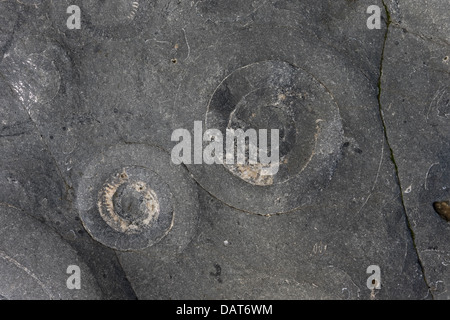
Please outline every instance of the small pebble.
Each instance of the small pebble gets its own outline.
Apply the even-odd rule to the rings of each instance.
[[[450,221],[450,202],[448,201],[444,201],[442,202],[435,202],[433,205],[436,212],[444,219],[448,221]]]

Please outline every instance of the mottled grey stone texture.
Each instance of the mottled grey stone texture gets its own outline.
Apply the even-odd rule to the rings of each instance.
[[[433,209],[433,203],[450,200],[449,14],[447,1],[367,0],[213,0],[185,1],[7,0],[0,4],[0,299],[447,299],[450,277],[449,224]],[[283,130],[282,154],[286,157],[279,176],[260,184],[243,179],[222,165],[191,164],[175,166],[171,161],[172,131],[183,128],[193,132],[195,121],[202,121],[203,127],[223,130],[230,124],[243,128],[273,126]],[[125,219],[138,219],[157,207],[142,207],[142,203],[162,205],[159,220],[149,227],[130,228]],[[82,290],[69,290],[66,286],[68,265],[81,266]],[[68,5],[79,5],[82,15],[81,30],[69,30],[66,25]],[[381,29],[368,30],[366,23],[369,5],[379,5],[382,14]],[[368,290],[366,269],[374,264],[381,268],[381,289]]]
[[[450,273],[448,267],[450,259],[449,243],[450,239],[450,224],[436,213],[433,207],[434,202],[448,201],[450,197],[450,164],[449,160],[450,150],[449,146],[450,136],[450,64],[449,60],[450,48],[450,25],[447,4],[441,1],[431,1],[425,4],[414,3],[400,0],[397,5],[389,4],[392,9],[391,22],[386,42],[384,59],[382,67],[381,100],[387,134],[395,159],[401,184],[403,201],[411,230],[414,235],[415,246],[425,272],[425,276],[433,297],[437,299],[449,299]]]

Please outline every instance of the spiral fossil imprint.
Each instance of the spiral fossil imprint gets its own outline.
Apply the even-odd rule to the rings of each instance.
[[[77,203],[80,217],[86,230],[94,239],[103,244],[114,249],[123,251],[142,250],[152,247],[164,255],[183,250],[190,241],[196,226],[196,218],[198,210],[197,197],[195,187],[182,167],[171,167],[170,162],[170,154],[151,145],[120,145],[114,146],[103,152],[94,155],[79,183],[77,194]]]

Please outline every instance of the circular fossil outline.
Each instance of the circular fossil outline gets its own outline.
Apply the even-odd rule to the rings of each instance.
[[[138,167],[128,167],[120,170],[106,181],[98,193],[98,199],[97,206],[100,216],[107,225],[116,231],[118,236],[125,234],[131,239],[137,236],[141,237],[146,236],[150,241],[157,242],[169,232],[173,223],[173,209],[171,203],[173,197],[168,186],[162,181],[161,177],[150,170]],[[124,217],[122,205],[124,197],[128,196],[131,188],[133,198],[139,194],[139,210],[141,214]],[[153,188],[157,188],[159,192],[167,196],[160,199],[157,196]],[[91,230],[95,230],[96,226],[91,225],[87,226]],[[133,207],[133,202],[128,204]],[[104,226],[101,221],[96,221]],[[117,212],[120,208],[121,213]]]
[[[99,193],[98,208],[103,219],[113,228],[120,232],[138,233],[144,227],[150,225],[159,216],[160,210],[160,205],[156,194],[143,180],[134,181],[130,180],[128,172],[129,168],[124,168],[122,173],[118,175],[118,179],[114,179],[106,184],[104,188]],[[140,216],[133,220],[133,216],[124,216],[124,205],[123,197],[130,192],[139,194],[139,200],[140,204],[138,208],[142,211]],[[119,209],[120,213],[116,212],[116,206]],[[133,203],[130,203],[130,209]]]
[[[41,54],[34,54],[34,53],[27,56],[25,60],[16,60],[19,58],[9,55],[3,60],[8,66],[13,67],[9,74],[10,78],[10,83],[18,95],[21,102],[28,106],[37,104],[42,105],[51,102],[58,94],[61,84],[61,76],[54,63],[54,61]],[[20,74],[20,78],[16,79],[13,78],[17,72]]]
[[[242,128],[243,124],[258,118],[257,111],[249,115],[247,111],[247,118],[254,118],[238,121],[236,115],[242,109],[246,108],[245,103],[250,95],[256,95],[256,108],[260,109],[258,103],[263,105],[263,111],[274,109],[283,114],[284,122],[288,120],[293,128],[285,127],[280,131],[284,132],[278,152],[282,152],[277,164],[284,172],[279,172],[274,176],[270,175],[262,176],[262,170],[270,170],[270,166],[259,164],[231,165],[223,164],[229,171],[249,183],[262,186],[274,184],[274,177],[280,183],[288,181],[290,177],[283,177],[279,179],[281,175],[286,176],[288,171],[299,170],[298,174],[302,172],[308,165],[312,158],[314,149],[317,145],[320,128],[318,124],[319,120],[315,123],[309,119],[316,111],[305,105],[307,93],[303,92],[301,88],[295,82],[295,74],[290,74],[298,71],[294,69],[278,73],[281,79],[271,79],[266,83],[265,79],[270,78],[270,74],[264,74],[267,70],[262,69],[257,75],[258,79],[249,80],[246,76],[240,77],[246,80],[242,82],[238,79],[230,79],[236,72],[228,76],[215,91],[208,105],[205,123],[208,125],[208,117],[212,118],[214,124],[210,127],[219,127],[223,130],[226,116],[223,112],[230,113],[226,130],[231,129],[234,119],[239,129],[247,129],[248,125]],[[305,131],[298,125],[301,121],[303,126],[305,126],[304,118],[308,118],[306,125],[313,129],[306,138],[310,138],[309,143],[298,143]],[[246,89],[251,89],[250,93],[241,92],[233,89],[233,82],[244,86],[247,81],[250,86]],[[274,128],[281,129],[275,125],[273,128],[269,123],[271,117],[277,116],[273,114],[264,119],[264,129],[270,130]],[[290,69],[291,65],[272,61],[276,65]],[[290,156],[294,152],[302,158],[298,164],[297,158]],[[256,63],[243,68],[258,68],[260,64]],[[215,104],[212,108],[214,98],[219,99],[219,105]],[[286,133],[291,136],[290,142],[286,143]],[[277,81],[277,88],[273,88],[273,80]],[[306,158],[304,153],[302,149],[306,149]],[[237,102],[229,104],[229,100]],[[283,148],[283,144],[291,146]],[[218,92],[219,88],[226,89]],[[228,100],[220,101],[224,98]],[[284,165],[289,162],[289,166]]]
[[[194,181],[189,177],[188,173],[184,167],[173,165],[169,153],[156,146],[145,144],[119,144],[111,147],[93,157],[83,174],[76,189],[77,193],[76,205],[83,225],[91,236],[97,241],[111,248],[121,251],[134,251],[138,250],[153,251],[164,256],[183,251],[193,238],[197,225],[199,207],[197,189]],[[105,182],[111,177],[111,173],[120,173],[122,168],[138,167],[150,171],[161,179],[160,186],[166,184],[170,197],[153,188],[162,207],[161,203],[171,202],[173,216],[170,228],[157,239],[149,239],[141,234],[130,235],[118,232],[109,226],[101,217],[97,208],[99,191],[103,187]]]
[[[38,35],[23,35],[15,38],[11,46],[0,62],[0,71],[6,80],[14,90],[18,99],[29,113],[34,117],[35,107],[39,106],[41,112],[43,111],[48,112],[54,104],[64,104],[73,99],[74,94],[73,90],[69,84],[73,71],[69,56],[59,44],[46,36]]]
[[[208,103],[205,119],[206,129],[214,127],[216,121],[223,123],[217,129],[224,127],[228,120],[226,117],[211,122],[208,118],[211,108],[211,102],[221,86],[234,75],[238,74],[256,66],[262,67],[282,65],[296,70],[296,74],[301,76],[301,81],[307,81],[303,86],[316,94],[316,100],[323,104],[323,98],[327,102],[322,109],[326,111],[316,123],[318,130],[317,140],[314,150],[314,155],[310,160],[308,165],[304,167],[301,173],[289,179],[285,183],[266,185],[253,185],[232,174],[222,165],[187,165],[188,169],[192,172],[197,182],[206,190],[222,201],[242,211],[264,215],[279,214],[292,211],[311,202],[311,198],[317,196],[327,185],[330,181],[337,163],[341,155],[340,149],[343,139],[343,129],[338,104],[325,86],[310,73],[299,67],[287,62],[276,60],[264,60],[241,67],[227,75],[216,88]],[[240,83],[251,82],[250,77],[243,76]],[[263,87],[263,85],[250,85],[248,87]],[[262,83],[267,83],[267,79],[260,79]],[[242,89],[244,97],[247,92]],[[298,191],[293,194],[293,190]]]

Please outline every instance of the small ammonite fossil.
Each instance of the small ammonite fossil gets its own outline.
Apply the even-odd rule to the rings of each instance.
[[[77,208],[84,227],[93,239],[110,248],[121,251],[151,250],[155,254],[165,256],[179,253],[184,250],[193,238],[197,227],[197,215],[199,211],[196,186],[184,168],[172,165],[170,154],[157,147],[141,144],[119,144],[101,153],[96,154],[89,163],[82,177],[77,190]]]
[[[450,221],[450,201],[443,201],[441,202],[435,202],[433,205],[433,206],[435,210],[441,217],[447,221]]]
[[[156,194],[145,182],[138,179],[131,179],[124,168],[122,173],[118,174],[113,180],[105,184],[104,188],[100,191],[98,203],[98,207],[100,214],[107,224],[114,229],[119,232],[132,234],[141,232],[143,228],[149,227],[151,223],[157,219],[160,211],[158,199]]]

